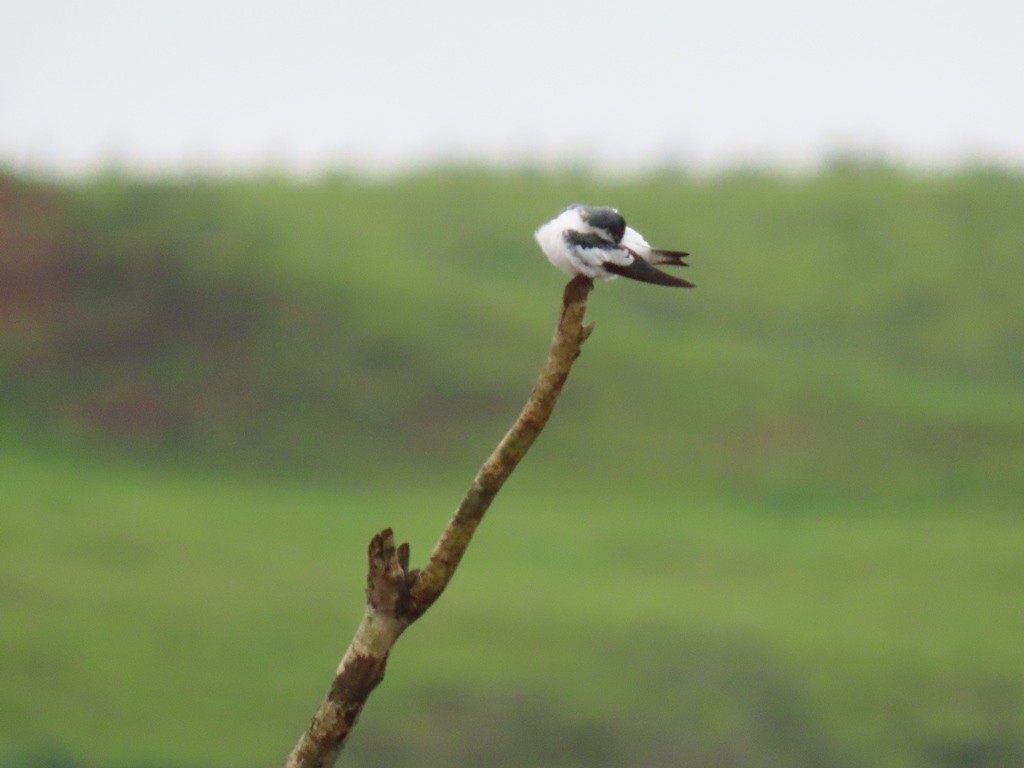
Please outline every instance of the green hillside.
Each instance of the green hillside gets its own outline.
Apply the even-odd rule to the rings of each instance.
[[[233,766],[280,763],[314,707],[360,613],[364,549],[371,533],[389,524],[424,558],[473,472],[518,411],[547,349],[564,281],[532,243],[531,231],[571,200],[615,204],[654,244],[690,249],[695,291],[672,291],[620,281],[596,286],[588,316],[597,323],[550,426],[494,506],[449,594],[403,640],[344,757],[350,765],[1008,766],[1024,762],[1024,610],[1024,379],[1024,176],[982,168],[942,174],[842,163],[813,175],[786,177],[750,171],[695,178],[673,172],[623,182],[582,174],[442,169],[383,182],[349,177],[143,180],[112,176],[59,184],[0,174],[0,498],[4,509],[0,564],[0,766]]]

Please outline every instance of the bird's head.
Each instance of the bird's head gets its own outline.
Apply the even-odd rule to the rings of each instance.
[[[606,237],[610,242],[618,243],[622,240],[626,227],[626,223],[622,215],[615,209],[610,207],[586,206],[579,206],[579,212],[584,222],[596,233]]]

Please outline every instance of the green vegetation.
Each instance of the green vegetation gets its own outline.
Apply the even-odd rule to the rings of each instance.
[[[344,758],[349,765],[994,767],[1024,763],[1024,379],[1024,176],[983,168],[942,175],[843,163],[812,176],[782,177],[743,171],[701,179],[668,173],[623,183],[586,175],[440,170],[382,183],[340,176],[302,182],[281,178],[136,180],[114,176],[57,184],[0,176],[0,766],[238,766],[282,761],[319,698],[359,616],[366,542],[387,524],[423,559],[479,463],[518,411],[547,347],[563,282],[530,241],[531,230],[572,199],[616,204],[654,243],[691,249],[696,291],[678,292],[619,282],[596,287],[589,313],[597,325],[550,426],[496,503],[449,593],[401,642]]]

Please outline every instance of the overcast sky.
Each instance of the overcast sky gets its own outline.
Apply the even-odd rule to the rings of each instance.
[[[0,5],[0,164],[76,172],[112,163],[148,170],[212,167],[225,170],[270,166],[310,171],[330,165],[389,171],[441,160],[575,164],[585,162],[622,170],[668,161],[703,167],[749,162],[806,165],[833,151],[858,151],[913,163],[946,165],[978,159],[1024,166],[1024,4],[1019,0],[863,0],[859,2],[722,0],[711,2],[565,0],[382,2],[355,0],[272,2],[224,0],[1,0]]]

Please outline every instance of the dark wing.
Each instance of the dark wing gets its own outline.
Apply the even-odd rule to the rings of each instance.
[[[610,261],[624,261],[628,256],[620,247],[601,234],[595,233],[584,233],[574,230],[567,230],[563,236],[567,244],[584,263],[592,267],[600,267]]]
[[[666,286],[692,288],[695,284],[668,274],[656,268],[646,261],[635,254],[633,262],[627,266],[623,266],[612,263],[604,263],[604,267],[607,271],[620,276],[643,282]]]
[[[571,245],[583,248],[594,248],[602,250],[618,250],[619,246],[614,242],[596,233],[584,233],[574,230],[567,230],[564,235],[565,240]]]
[[[657,269],[633,251],[629,250],[633,258],[629,265],[620,265],[611,260],[602,260],[601,266],[610,273],[631,279],[654,284],[677,287],[695,287],[693,283],[673,276]],[[572,246],[582,250],[597,250],[605,253],[622,252],[626,250],[596,233],[583,233],[569,229],[564,236],[567,242]],[[679,252],[670,252],[678,256]]]

